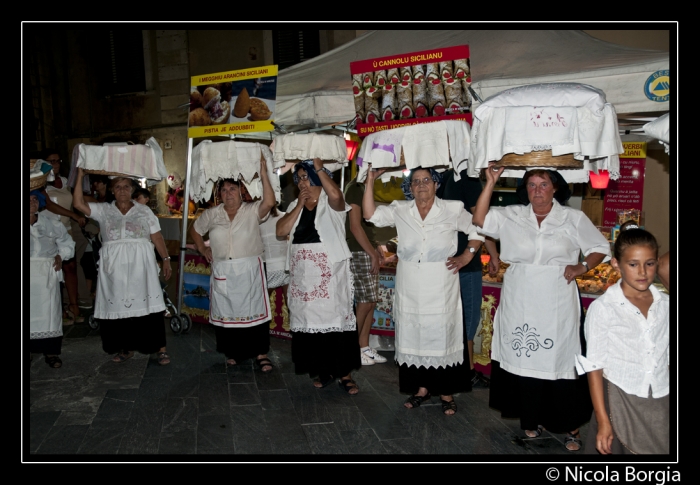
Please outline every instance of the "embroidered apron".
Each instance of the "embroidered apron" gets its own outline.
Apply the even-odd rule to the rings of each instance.
[[[393,305],[393,314],[396,328],[395,337],[396,359],[399,365],[403,364],[438,368],[463,363],[463,321],[459,282],[459,275],[447,269],[445,262],[424,262],[418,263],[399,261],[397,266],[395,299]]]
[[[153,246],[150,240],[139,238],[137,239],[124,239],[104,242],[100,251],[97,285],[94,316],[99,319],[116,319],[142,316],[163,311],[165,307]]]
[[[356,329],[356,322],[353,307],[354,290],[353,277],[348,259],[335,263],[331,263],[321,243],[295,244],[291,245],[290,270],[290,281],[287,294],[291,331],[315,333],[350,331]]]
[[[252,327],[271,320],[270,304],[262,258],[258,256],[218,261],[213,261],[210,283],[210,305],[209,320],[212,324],[228,328]]]
[[[63,280],[63,272],[53,270],[54,258],[30,257],[30,339],[38,339],[58,337],[63,335],[62,328],[62,318],[60,284]]]
[[[578,378],[575,368],[575,355],[581,352],[579,332],[580,320],[580,307],[576,283],[567,284],[563,266],[554,266],[513,263],[506,271],[500,298],[494,320],[494,333],[492,343],[492,359],[498,361],[503,369],[513,374],[549,380]]]

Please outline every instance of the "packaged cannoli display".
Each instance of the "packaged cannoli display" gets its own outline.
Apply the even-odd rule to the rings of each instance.
[[[391,68],[387,70],[387,79],[389,83],[394,84],[398,84],[400,81],[399,71],[398,68]]]
[[[374,74],[374,86],[377,87],[382,87],[387,84],[387,78],[386,71],[382,70],[380,71],[376,71]]]
[[[446,102],[444,91],[443,84],[439,79],[433,79],[432,81],[428,80],[428,108],[433,116],[441,116],[445,114]]]
[[[386,84],[383,88],[382,92],[381,109],[381,119],[384,121],[388,121],[396,119],[397,105],[397,98],[396,94],[397,90],[393,84]]]
[[[421,123],[439,121],[444,118],[472,123],[471,98],[467,89],[470,83],[469,46],[461,45],[350,62],[351,86],[353,92],[356,116],[355,123],[358,134],[361,138],[380,130]]]
[[[412,100],[412,82],[404,81],[397,85],[396,86],[396,93],[398,104],[398,113],[400,119],[406,119],[413,118],[414,110]]]
[[[357,122],[365,122],[365,91],[361,89],[356,93],[354,95],[354,103],[356,114],[356,118]]]
[[[462,80],[470,79],[469,59],[455,59],[454,62],[454,78]]]
[[[446,101],[446,112],[449,114],[461,113],[463,111],[464,103],[461,82],[452,78],[443,81],[444,87],[444,93]]]
[[[373,86],[374,84],[374,73],[372,72],[367,72],[362,75],[362,89],[366,89]]]
[[[413,72],[413,78],[414,80],[419,79],[424,79],[425,77],[425,68],[423,65],[419,64],[420,65],[415,65],[412,70]]]
[[[440,78],[443,80],[451,79],[453,76],[453,65],[452,61],[446,61],[444,62],[440,62],[439,65]]]
[[[381,90],[373,86],[365,90],[365,123],[374,123],[381,120],[380,116],[379,101],[381,94]]]
[[[412,88],[413,100],[413,105],[416,118],[422,118],[429,115],[427,96],[427,83],[425,78],[420,78],[418,79],[414,79]]]

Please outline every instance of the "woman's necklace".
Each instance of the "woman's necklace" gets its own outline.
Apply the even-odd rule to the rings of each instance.
[[[547,213],[542,214],[538,214],[534,212],[534,209],[533,212],[534,214],[539,217],[543,217],[547,215],[551,212],[551,208]]]

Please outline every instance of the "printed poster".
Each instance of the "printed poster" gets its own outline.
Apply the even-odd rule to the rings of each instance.
[[[275,114],[277,78],[277,65],[259,67],[194,76],[191,78],[190,105],[188,120],[188,137],[192,138],[243,133],[272,131]]]
[[[392,312],[395,284],[395,268],[381,268],[379,276],[379,297],[375,309],[372,323],[370,333],[378,335],[386,335],[393,336],[395,329]]]
[[[627,213],[641,214],[642,210],[646,155],[646,142],[623,142],[624,153],[620,155],[620,176],[618,180],[610,180],[605,191],[603,222],[603,227],[611,228],[626,221],[618,221],[617,212],[623,209]]]
[[[472,120],[471,108],[472,100],[469,90],[471,83],[469,46],[463,45],[351,62],[350,67],[355,105],[357,134],[362,138],[377,131],[421,123],[450,119],[464,120],[471,124]]]

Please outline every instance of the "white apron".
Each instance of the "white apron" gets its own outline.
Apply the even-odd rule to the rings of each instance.
[[[576,379],[575,356],[581,353],[579,332],[580,320],[580,306],[576,283],[567,284],[564,274],[564,266],[555,266],[514,263],[506,271],[500,299],[494,319],[494,333],[492,343],[492,359],[498,361],[504,370],[517,375],[548,380],[565,379]]]
[[[153,246],[149,240],[141,238],[137,239],[125,239],[104,242],[100,252],[94,315],[97,319],[117,319],[141,316],[164,311],[165,307]]]
[[[52,201],[63,208],[69,210],[72,208],[72,194],[67,185],[67,180],[63,178],[64,186],[60,189],[48,185],[46,189],[47,194]],[[72,236],[72,229],[70,217],[60,215],[61,222],[67,230],[68,234]]]
[[[30,262],[30,339],[37,339],[52,338],[62,336],[62,314],[60,284],[63,280],[63,271],[55,271],[53,267],[54,258],[47,258],[31,257]]]
[[[396,291],[393,306],[393,313],[395,324],[395,337],[396,359],[399,365],[403,364],[437,368],[451,366],[463,362],[463,318],[458,274],[454,274],[449,270],[444,262],[425,262],[419,263],[398,261],[396,275]]]
[[[218,261],[212,262],[209,320],[211,324],[228,328],[239,328],[255,326],[271,320],[270,304],[262,258],[258,256]]]
[[[357,329],[353,307],[354,289],[352,272],[350,268],[350,258],[336,263],[331,263],[327,255],[323,250],[323,244],[313,243],[311,244],[295,244],[291,245],[290,270],[290,281],[287,294],[291,331],[313,333],[320,333],[350,331]]]

